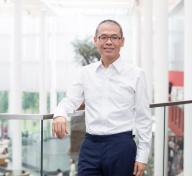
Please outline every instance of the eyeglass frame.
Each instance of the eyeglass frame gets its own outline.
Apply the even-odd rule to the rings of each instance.
[[[105,35],[107,34],[103,34],[97,37],[98,38],[100,42],[104,43],[108,41],[110,39],[111,42],[114,43],[124,38],[122,37],[117,36],[119,35],[113,34],[111,36]],[[103,36],[107,37],[106,38],[103,42],[101,38]],[[118,37],[116,39],[112,38],[113,36]],[[114,40],[115,40],[115,41],[114,42]]]

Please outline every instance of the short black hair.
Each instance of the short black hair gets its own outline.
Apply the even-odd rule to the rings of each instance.
[[[118,26],[120,30],[121,37],[123,37],[123,31],[121,26],[117,21],[109,19],[105,20],[104,20],[99,23],[97,27],[95,32],[95,36],[99,35],[98,34],[99,29],[102,24],[107,23],[112,23]]]

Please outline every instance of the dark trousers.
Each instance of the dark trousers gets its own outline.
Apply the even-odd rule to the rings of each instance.
[[[133,139],[132,133],[130,130],[129,132],[125,132],[111,135],[94,135],[86,134],[85,139],[81,146],[79,158],[78,169],[78,176],[132,176],[133,174],[134,165],[136,154],[136,145],[134,140]]]

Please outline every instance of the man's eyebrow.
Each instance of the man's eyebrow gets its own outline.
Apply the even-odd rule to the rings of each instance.
[[[100,34],[99,36],[104,35],[108,35],[112,36],[113,35],[117,35],[118,37],[118,34],[116,33],[110,34],[102,33],[104,34]]]

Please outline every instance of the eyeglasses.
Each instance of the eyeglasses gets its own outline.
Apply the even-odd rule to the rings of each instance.
[[[100,42],[104,43],[108,41],[109,38],[110,40],[110,41],[114,43],[119,41],[119,40],[123,38],[121,37],[120,37],[117,35],[113,35],[109,36],[105,35],[102,35],[97,38],[101,41]]]

